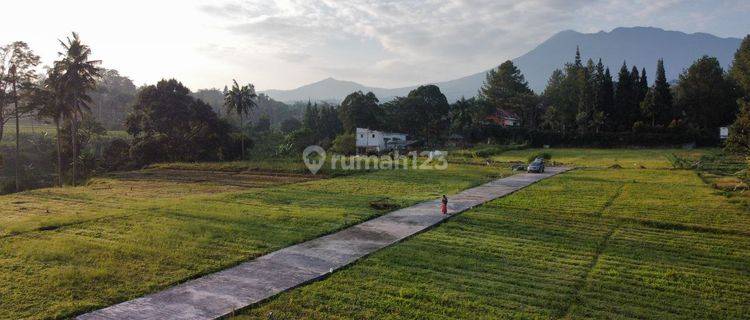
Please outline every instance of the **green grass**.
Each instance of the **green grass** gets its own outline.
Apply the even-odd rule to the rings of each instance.
[[[372,202],[385,202],[402,207],[462,190],[510,173],[506,162],[525,160],[531,153],[550,152],[553,160],[584,168],[545,181],[462,214],[429,231],[374,254],[324,280],[291,291],[244,312],[243,317],[285,319],[357,319],[634,318],[746,318],[750,310],[750,215],[749,211],[709,185],[691,170],[672,170],[666,155],[678,152],[693,158],[707,151],[670,150],[538,149],[503,151],[488,165],[451,165],[447,171],[390,170],[344,175],[332,170],[312,180],[300,163],[290,160],[192,164],[161,164],[146,170],[97,178],[84,187],[34,190],[0,198],[0,319],[68,317],[146,294],[200,275],[214,272],[280,248],[325,234],[385,213],[370,206]],[[604,169],[616,163],[626,169]]]
[[[22,123],[19,127],[21,136],[28,136],[33,135],[42,136],[46,136],[52,139],[56,137],[56,127],[52,124],[36,124],[34,125]],[[14,145],[16,132],[15,123],[12,121],[5,125],[3,138],[0,142],[0,146],[9,145],[7,146]],[[124,131],[117,131],[111,130],[106,133],[105,137],[129,139],[129,135]]]
[[[241,319],[267,318],[270,313],[274,319],[492,319],[512,318],[691,319],[697,318],[741,319],[750,314],[750,213],[718,194],[691,171],[654,170],[581,169],[544,181],[460,215],[434,229],[379,252],[323,280],[283,294],[263,304],[244,311]],[[610,159],[587,159],[587,163],[607,163]]]
[[[674,153],[688,157],[696,157],[708,151],[705,149],[689,150],[679,149],[594,149],[572,148],[556,148],[554,149],[536,149],[514,150],[507,151],[492,157],[492,160],[504,162],[526,162],[531,155],[543,153],[548,153],[552,156],[551,161],[561,164],[582,167],[588,167],[607,168],[614,165],[618,165],[624,168],[639,168],[644,167],[648,169],[663,168],[673,168],[666,156]]]
[[[454,165],[443,171],[390,170],[319,180],[291,183],[287,180],[260,184],[257,188],[244,188],[201,179],[189,182],[156,179],[153,172],[143,174],[144,178],[120,177],[100,178],[83,187],[60,189],[43,189],[0,197],[0,289],[0,319],[67,317],[143,295],[200,275],[216,271],[277,249],[331,232],[384,213],[371,207],[370,202],[384,200],[399,206],[406,206],[444,194],[451,194],[509,173],[495,168]]]

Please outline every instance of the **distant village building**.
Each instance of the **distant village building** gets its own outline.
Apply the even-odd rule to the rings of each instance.
[[[507,127],[517,126],[520,125],[519,117],[514,113],[501,109],[497,109],[495,113],[487,117],[486,120],[491,123]]]
[[[356,146],[358,154],[377,153],[387,152],[393,150],[402,150],[407,143],[407,134],[385,132],[363,128],[356,128]]]

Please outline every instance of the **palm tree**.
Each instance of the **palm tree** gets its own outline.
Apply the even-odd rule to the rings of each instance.
[[[233,112],[239,116],[241,133],[241,156],[244,161],[245,157],[245,151],[244,136],[245,132],[244,128],[243,115],[247,114],[254,108],[258,106],[255,100],[257,97],[254,86],[251,84],[244,86],[239,86],[236,80],[233,80],[233,87],[225,93],[224,101],[224,105],[229,114]]]
[[[66,111],[64,115],[69,118],[71,125],[71,131],[73,152],[72,175],[72,182],[75,187],[77,176],[78,148],[78,142],[77,125],[84,112],[90,112],[90,107],[91,99],[87,92],[95,88],[96,82],[103,70],[97,66],[101,64],[101,60],[89,60],[91,53],[91,49],[86,45],[82,43],[77,33],[73,32],[71,37],[67,37],[65,42],[59,41],[64,50],[58,53],[62,60],[56,61],[54,67],[60,74],[58,93],[63,97],[62,101],[69,105],[60,109]]]

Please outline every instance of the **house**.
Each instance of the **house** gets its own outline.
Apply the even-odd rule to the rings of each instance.
[[[516,126],[520,124],[519,117],[514,113],[501,109],[497,109],[495,113],[487,117],[486,120],[491,123],[505,127],[509,127]]]
[[[395,133],[385,132],[363,128],[356,128],[356,146],[358,154],[377,153],[381,153],[390,151],[403,149],[407,142],[407,135],[402,133]]]

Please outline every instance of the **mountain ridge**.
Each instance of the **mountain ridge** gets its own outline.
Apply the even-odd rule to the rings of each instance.
[[[726,70],[732,60],[733,55],[742,39],[730,37],[723,38],[704,32],[688,33],[653,27],[634,26],[636,27],[617,27],[608,32],[602,31],[591,33],[584,33],[569,29],[558,32],[526,53],[512,60],[519,68],[534,91],[541,93],[552,71],[573,60],[576,47],[580,47],[583,61],[590,58],[597,62],[599,57],[615,76],[623,62],[627,62],[629,69],[635,64],[639,68],[646,68],[650,80],[654,79],[655,66],[659,57],[664,59],[668,79],[673,80],[696,59],[704,55],[715,56]],[[419,85],[393,88],[370,87],[356,82],[328,78],[290,90],[267,90],[262,92],[277,100],[286,102],[301,101],[322,101],[339,102],[348,94],[355,91],[371,91],[384,102],[396,96],[404,96]],[[427,83],[437,85],[451,102],[463,97],[471,97],[476,95],[486,77],[487,70],[446,81]]]

